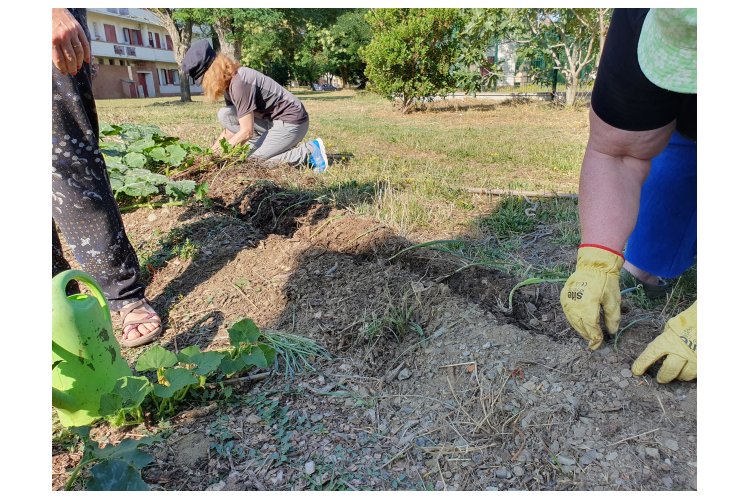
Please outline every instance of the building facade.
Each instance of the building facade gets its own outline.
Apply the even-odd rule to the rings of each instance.
[[[145,9],[129,8],[88,8],[87,13],[87,21],[91,39],[91,49],[93,72],[93,91],[96,99],[163,97],[180,95],[180,76],[174,56],[172,39],[154,14]],[[202,93],[202,88],[191,81],[191,93]]]

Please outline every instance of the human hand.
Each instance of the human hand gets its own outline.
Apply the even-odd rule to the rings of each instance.
[[[697,301],[687,309],[668,321],[663,332],[651,342],[633,364],[631,370],[635,376],[641,376],[654,363],[666,355],[666,358],[658,372],[656,380],[660,383],[668,383],[675,379],[683,381],[694,380],[697,376]]]
[[[619,272],[624,262],[623,258],[620,254],[595,246],[581,246],[578,251],[576,271],[569,277],[561,292],[560,299],[564,314],[573,328],[588,341],[589,346],[593,351],[600,346],[603,340],[603,333],[599,325],[600,307],[604,309],[605,326],[611,334],[615,334],[619,328],[620,318],[620,303]]]
[[[52,61],[56,68],[64,75],[70,74],[75,75],[81,67],[84,62],[90,63],[90,46],[83,29],[76,19],[64,8],[52,8]]]

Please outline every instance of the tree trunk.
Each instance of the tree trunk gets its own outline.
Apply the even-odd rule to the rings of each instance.
[[[192,40],[193,20],[186,20],[183,26],[178,27],[172,17],[173,13],[173,9],[148,9],[158,17],[162,25],[168,32],[174,43],[174,48],[173,50],[176,64],[178,65],[180,77],[180,84],[181,102],[191,102],[191,97],[189,78],[182,68],[182,63]]]
[[[566,98],[565,105],[566,107],[571,106],[574,104],[576,97],[579,83],[578,79],[578,75],[570,75],[568,81],[566,88]]]
[[[220,46],[220,52],[236,61],[239,61],[241,48],[240,50],[241,45],[238,41],[232,42],[229,41],[229,35],[232,31],[231,20],[221,18],[213,26],[219,40]]]

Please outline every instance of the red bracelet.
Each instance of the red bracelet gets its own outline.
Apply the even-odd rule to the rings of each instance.
[[[607,251],[616,255],[624,259],[625,261],[624,255],[620,252],[618,252],[608,247],[602,245],[594,244],[582,244],[578,246],[580,247],[578,248],[588,247],[592,247],[601,249]]]

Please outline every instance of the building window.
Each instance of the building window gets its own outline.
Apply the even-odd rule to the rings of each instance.
[[[148,32],[148,37],[149,45],[150,47],[154,47],[154,45],[153,32]]]
[[[124,43],[128,44],[132,44],[131,43],[130,29],[126,28],[122,28],[123,33]]]
[[[114,25],[104,24],[105,36],[106,41],[109,42],[113,43],[117,43],[116,29]]]
[[[129,15],[129,9],[127,8],[120,8],[116,9],[111,9],[116,11],[121,15]],[[109,8],[108,10],[110,10]]]
[[[113,13],[117,14],[118,13],[118,9],[116,8],[106,8],[107,12]]]
[[[121,66],[126,66],[126,62],[125,60],[121,60],[119,61],[120,65]]]
[[[114,60],[112,59],[108,59],[109,63],[109,65],[115,65]]]
[[[169,50],[173,50],[173,43],[171,38],[169,34],[165,35],[166,44],[166,48]]]
[[[172,79],[172,83],[175,85],[180,85],[180,78],[179,71],[175,69],[173,69],[172,71],[171,69]]]
[[[98,22],[94,22],[92,23],[93,29],[93,36],[94,40],[101,40],[101,37],[99,28],[99,24]]]
[[[162,49],[161,48],[160,36],[159,33],[155,33],[155,38],[156,48]]]

